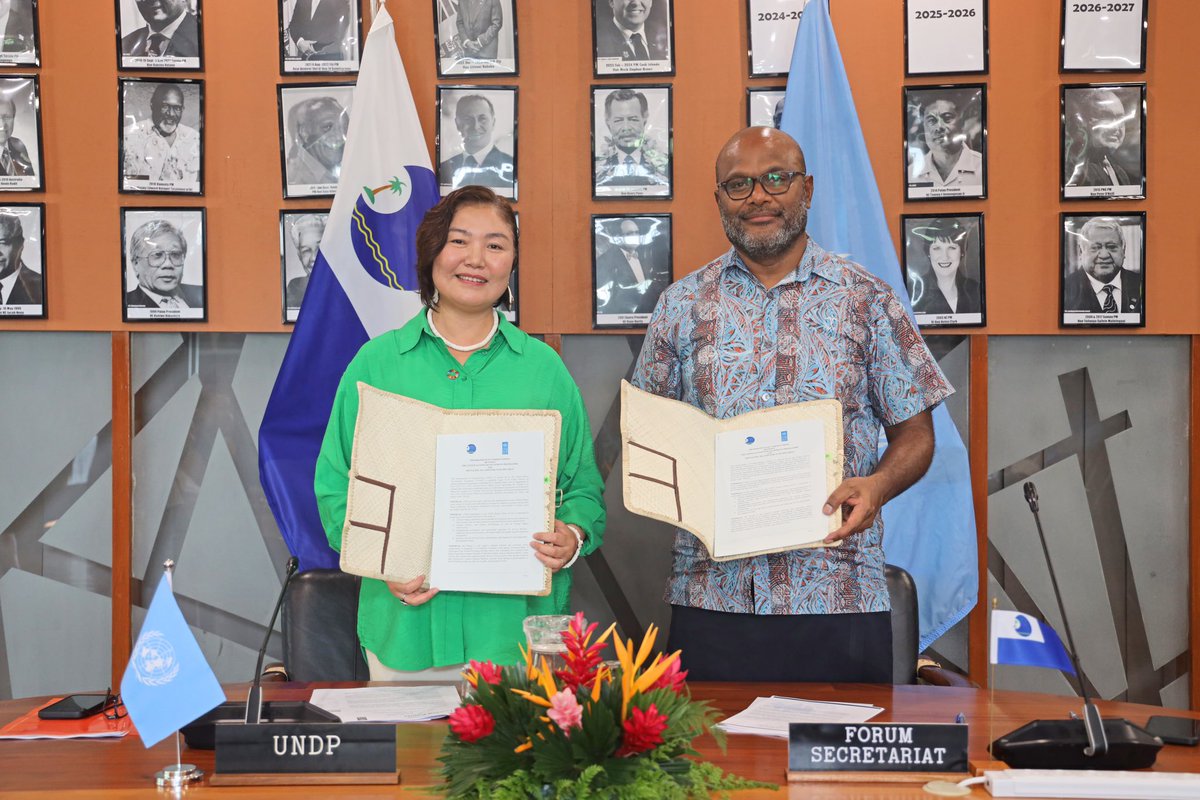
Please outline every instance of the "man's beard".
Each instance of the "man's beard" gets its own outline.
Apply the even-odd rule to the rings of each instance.
[[[756,262],[767,262],[772,261],[784,253],[806,232],[808,208],[801,202],[793,209],[781,208],[779,214],[784,224],[773,233],[754,236],[747,231],[739,215],[727,213],[724,207],[720,207],[720,216],[727,238],[739,250]],[[759,209],[754,209],[758,214],[763,212]]]

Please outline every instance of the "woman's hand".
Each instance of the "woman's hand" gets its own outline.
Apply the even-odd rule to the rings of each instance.
[[[398,598],[403,604],[410,606],[418,606],[427,602],[435,596],[439,590],[434,588],[422,591],[421,586],[425,578],[423,574],[409,581],[401,583],[385,582],[388,588],[394,596]]]
[[[570,528],[560,520],[556,518],[553,531],[536,533],[530,546],[534,549],[537,559],[550,568],[552,572],[556,572],[570,562],[579,548],[579,542]]]

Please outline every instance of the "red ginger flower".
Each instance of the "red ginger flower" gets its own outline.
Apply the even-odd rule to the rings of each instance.
[[[633,708],[628,719],[621,724],[624,732],[622,743],[614,755],[618,757],[632,755],[654,749],[657,745],[662,743],[662,733],[668,725],[668,717],[660,713],[653,703],[645,712],[638,708]]]
[[[597,669],[602,661],[599,654],[606,645],[603,636],[596,643],[591,643],[591,638],[597,627],[597,623],[592,623],[585,628],[583,612],[578,612],[562,635],[567,650],[563,657],[566,665],[564,669],[556,670],[555,675],[564,686],[572,691],[592,685],[597,678]]]
[[[502,669],[490,661],[479,662],[471,659],[470,666],[472,675],[488,684],[495,685],[499,684],[502,676]],[[474,680],[471,684],[475,685]]]
[[[456,709],[449,717],[450,728],[461,740],[467,743],[472,743],[491,734],[495,726],[495,721],[492,715],[483,707],[476,705],[464,705]]]
[[[678,694],[683,690],[687,671],[681,669],[680,658],[674,658],[664,673],[651,685],[651,689],[668,688]]]

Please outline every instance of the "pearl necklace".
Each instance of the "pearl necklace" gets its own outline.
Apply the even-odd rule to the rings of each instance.
[[[499,321],[499,313],[493,309],[494,313],[494,319],[491,329],[484,339],[477,343],[472,345],[458,345],[448,340],[436,327],[433,320],[433,309],[427,309],[427,321],[430,329],[433,334],[444,342],[448,348],[461,352],[471,352],[482,348],[489,344],[491,340],[498,331]]]

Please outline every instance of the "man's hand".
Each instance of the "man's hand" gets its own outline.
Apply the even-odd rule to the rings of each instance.
[[[296,40],[297,51],[306,58],[311,56],[315,53],[315,49],[311,41],[301,38]]]
[[[463,44],[464,51],[469,54],[476,54],[480,52],[481,48],[478,40],[466,40]]]
[[[829,517],[838,507],[845,506],[847,510],[842,526],[827,536],[823,541],[827,544],[832,544],[869,528],[874,522],[886,500],[879,481],[872,477],[847,479],[830,495],[822,512]]]
[[[435,596],[439,591],[436,587],[422,591],[421,586],[425,578],[423,574],[409,581],[401,583],[386,582],[388,589],[404,604],[410,606],[418,606],[427,602]]]
[[[554,572],[563,568],[573,557],[578,549],[579,544],[574,533],[560,520],[556,519],[553,531],[536,533],[530,545],[535,551],[535,557]]]

